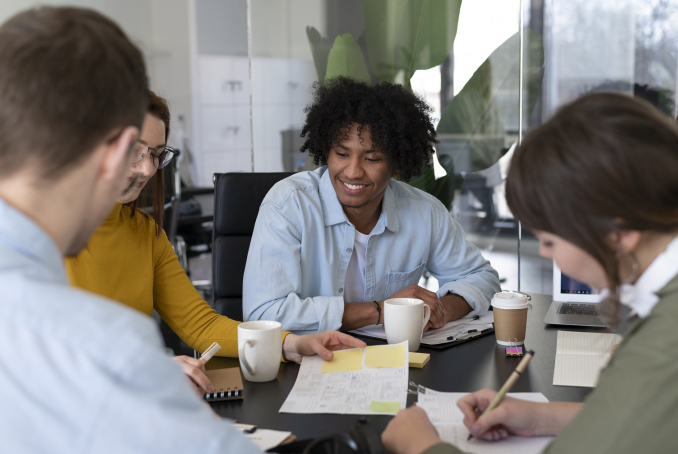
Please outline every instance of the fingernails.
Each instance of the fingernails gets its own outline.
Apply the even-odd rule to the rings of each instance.
[[[478,434],[480,432],[480,428],[479,427],[475,425],[471,425],[470,431],[474,436]]]
[[[215,388],[214,387],[210,385],[211,386],[208,386],[207,390],[209,393],[213,393],[215,392]]]

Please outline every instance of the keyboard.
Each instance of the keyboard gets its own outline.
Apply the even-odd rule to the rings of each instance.
[[[598,315],[598,304],[582,303],[562,303],[559,310],[558,314],[563,314],[594,315]]]

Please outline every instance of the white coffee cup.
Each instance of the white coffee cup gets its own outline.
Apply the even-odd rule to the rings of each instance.
[[[430,318],[430,307],[424,304],[423,300],[412,298],[395,298],[385,300],[384,305],[384,325],[388,343],[393,344],[402,342],[408,339],[409,351],[413,352],[419,349],[424,328]]]
[[[272,321],[250,321],[238,325],[238,353],[242,371],[246,380],[253,382],[264,382],[274,380],[277,376],[280,365],[282,352],[282,330],[280,322]]]

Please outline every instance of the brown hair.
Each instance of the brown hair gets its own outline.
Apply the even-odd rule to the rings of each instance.
[[[584,96],[563,107],[547,122],[533,131],[514,152],[506,184],[506,200],[515,217],[521,220],[527,228],[553,233],[587,251],[603,268],[610,284],[610,301],[615,317],[619,303],[618,288],[621,284],[617,252],[608,239],[611,232],[624,229],[666,233],[678,230],[678,129],[675,124],[645,101],[620,94],[597,93]]]
[[[156,234],[159,237],[163,227],[164,213],[165,194],[163,169],[157,169],[153,179],[152,199],[153,213],[153,218],[156,224]],[[170,111],[166,100],[149,89],[148,98],[147,113],[160,120],[164,123],[165,129],[165,145],[167,142],[170,131]],[[131,216],[134,216],[140,201],[146,206],[149,196],[149,185],[147,184],[137,199],[127,204],[131,210]]]
[[[19,13],[0,26],[0,177],[11,175],[28,164],[38,163],[41,178],[55,180],[85,159],[97,144],[115,129],[132,125],[138,127],[142,124],[148,88],[145,65],[142,55],[117,25],[99,13],[88,9],[68,7],[39,7]]]

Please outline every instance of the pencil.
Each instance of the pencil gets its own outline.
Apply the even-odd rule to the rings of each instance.
[[[530,349],[524,356],[518,365],[507,380],[491,403],[480,416],[492,410],[499,405],[504,396],[508,392],[523,373],[535,352]],[[471,440],[474,436],[470,433],[467,440]]]

